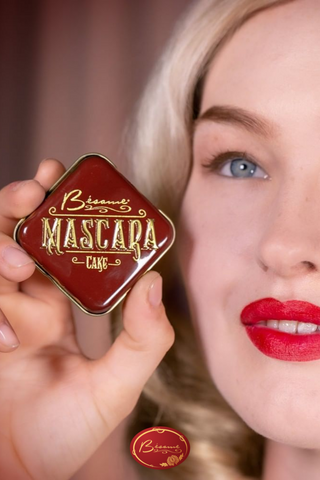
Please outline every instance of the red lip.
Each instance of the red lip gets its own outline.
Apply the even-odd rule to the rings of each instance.
[[[261,299],[247,305],[241,312],[241,320],[244,325],[252,325],[264,320],[274,319],[283,320],[297,320],[301,322],[308,322],[320,325],[320,308],[308,302],[293,300],[282,302],[273,298],[264,298],[266,299]]]
[[[257,323],[266,320],[274,319],[281,320],[293,320],[320,325],[320,308],[315,305],[308,302],[293,300],[282,302],[273,298],[264,298],[251,303],[242,310],[240,317],[243,324],[250,339],[257,348],[263,353],[268,356],[282,360],[295,361],[307,361],[320,359],[320,331],[308,334],[298,334],[283,332],[264,325],[257,325]]]

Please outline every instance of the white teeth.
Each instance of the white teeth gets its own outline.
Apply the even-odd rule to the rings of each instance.
[[[281,331],[291,333],[296,333],[298,321],[280,320],[279,319],[278,329]]]
[[[312,323],[306,323],[300,322],[298,323],[297,332],[300,333],[311,333],[317,330],[317,325],[316,325]]]
[[[292,320],[293,321],[287,320],[280,320],[270,319],[272,320],[262,321],[257,324],[265,325],[270,328],[277,329],[281,331],[289,333],[306,334],[312,333],[316,331],[320,331],[320,324],[319,326],[315,324],[311,323],[300,322]]]
[[[278,329],[278,327],[279,321],[277,320],[268,320],[267,322],[267,326],[271,327],[272,328]]]

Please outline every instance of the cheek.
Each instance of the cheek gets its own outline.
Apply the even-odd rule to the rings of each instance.
[[[180,262],[191,310],[193,323],[200,336],[203,349],[211,371],[221,362],[220,350],[223,343],[222,353],[227,351],[226,344],[231,346],[227,336],[238,334],[242,326],[235,317],[234,305],[241,305],[241,299],[237,298],[237,291],[239,296],[239,282],[247,269],[252,239],[245,238],[243,234],[243,216],[241,222],[233,201],[218,188],[213,192],[209,182],[201,182],[195,177],[190,182],[183,201],[178,236],[180,244]]]
[[[200,346],[204,354],[209,372],[218,389],[231,406],[250,422],[249,418],[255,411],[253,404],[259,404],[259,401],[254,402],[250,377],[253,363],[258,364],[260,354],[251,343],[240,321],[240,312],[246,303],[248,285],[252,285],[248,266],[253,264],[253,246],[258,240],[259,225],[248,233],[244,225],[248,222],[252,224],[249,209],[240,215],[233,198],[225,193],[219,185],[214,190],[209,182],[202,182],[194,176],[190,181],[183,202],[178,233],[180,263],[189,302],[193,324],[200,341]]]
[[[253,251],[252,246],[257,240],[255,232],[257,229],[252,228],[252,221],[249,217],[250,211],[243,211],[239,216],[239,209],[231,195],[226,194],[226,189],[217,182],[202,181],[196,173],[191,178],[183,201],[178,232],[180,263],[194,316],[207,326],[212,324],[212,315],[214,306],[224,309],[228,300],[234,295],[235,286],[239,286],[239,282],[248,268],[248,261],[252,260]],[[251,227],[248,231],[244,226],[251,222]]]

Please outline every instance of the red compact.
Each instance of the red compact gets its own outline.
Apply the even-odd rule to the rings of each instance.
[[[41,205],[27,217],[19,221],[14,232],[14,238],[33,259],[40,270],[46,275],[80,308],[88,314],[98,316],[109,312],[119,303],[141,275],[152,268],[174,243],[175,229],[170,219],[153,205],[120,173],[109,159],[97,153],[92,153],[80,157],[50,189]]]

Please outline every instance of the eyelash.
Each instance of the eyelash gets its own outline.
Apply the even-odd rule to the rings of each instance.
[[[202,164],[203,168],[207,169],[211,172],[217,172],[225,165],[232,161],[240,158],[246,160],[254,165],[264,171],[252,158],[246,151],[242,152],[226,150],[217,154],[212,156],[208,161]],[[225,177],[236,178],[251,178],[249,177],[238,177],[231,175],[225,175],[217,173],[217,174]],[[263,177],[250,177],[253,178],[267,178],[268,175],[264,175]]]

